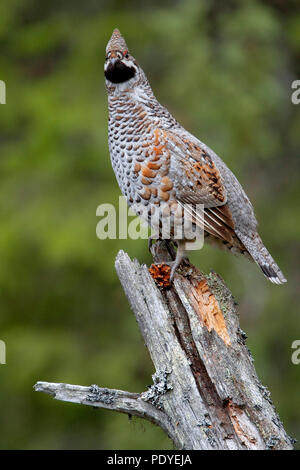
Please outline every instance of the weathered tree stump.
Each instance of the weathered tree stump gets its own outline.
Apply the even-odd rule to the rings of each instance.
[[[57,399],[123,412],[150,420],[166,431],[177,449],[231,449],[235,450],[292,449],[292,441],[286,433],[272,403],[269,392],[258,379],[250,352],[245,343],[246,335],[240,328],[236,302],[220,277],[214,273],[205,275],[188,262],[175,275],[174,283],[169,286],[167,265],[153,266],[150,271],[155,280],[151,276],[147,267],[131,260],[127,254],[120,250],[116,260],[116,269],[123,288],[128,298],[156,370],[151,388],[141,394],[103,388],[94,385],[87,387],[74,385],[37,382],[34,390],[49,393]],[[167,259],[169,247],[163,242],[157,242],[152,249],[156,263]]]

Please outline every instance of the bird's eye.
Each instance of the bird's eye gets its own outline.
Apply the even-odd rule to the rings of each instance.
[[[125,55],[126,60],[127,59],[129,58],[129,54],[127,52]]]

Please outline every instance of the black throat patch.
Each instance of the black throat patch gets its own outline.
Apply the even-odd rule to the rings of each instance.
[[[104,72],[106,79],[113,83],[122,83],[126,81],[127,81],[135,76],[136,71],[134,67],[129,67],[119,60],[112,64],[110,63],[108,67]]]

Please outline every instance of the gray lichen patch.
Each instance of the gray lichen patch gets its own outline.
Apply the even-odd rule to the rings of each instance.
[[[161,398],[164,394],[173,389],[173,387],[168,381],[168,375],[172,372],[166,371],[158,371],[152,375],[153,383],[148,389],[147,391],[141,394],[141,398],[145,401],[149,402],[157,408],[161,410],[163,409],[161,402]]]
[[[258,387],[261,392],[262,397],[266,400],[272,405],[273,405],[272,399],[271,398],[271,394],[267,387],[263,386],[260,382],[258,385]]]
[[[273,449],[280,441],[280,440],[277,436],[273,435],[272,434],[268,440],[267,439],[266,445],[268,449]]]
[[[113,404],[115,400],[115,392],[109,389],[103,388],[101,388],[94,384],[90,386],[90,393],[87,395],[86,399],[87,401],[96,402],[100,402],[109,405]]]
[[[237,330],[237,342],[244,345],[246,344],[247,336],[247,334],[239,327]]]
[[[208,413],[205,413],[203,419],[201,419],[197,425],[199,427],[201,427],[210,428],[212,424],[210,417]]]
[[[217,443],[215,439],[211,430],[212,424],[210,417],[208,413],[205,413],[203,419],[198,422],[197,426],[200,427],[205,434],[212,447],[216,447],[217,445]]]

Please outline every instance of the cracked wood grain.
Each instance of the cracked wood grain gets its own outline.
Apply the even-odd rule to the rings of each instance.
[[[271,401],[269,392],[258,379],[250,352],[245,343],[246,336],[239,326],[237,306],[230,292],[220,277],[213,273],[205,276],[188,261],[175,276],[174,282],[169,289],[159,288],[150,275],[147,267],[132,259],[121,250],[116,259],[116,270],[135,317],[156,371],[153,377],[153,384],[146,392],[139,394],[101,388],[97,386],[85,387],[74,385],[38,382],[34,389],[53,395],[56,399],[119,411],[148,419],[166,431],[177,449],[213,450],[217,449],[234,450],[293,449],[292,441],[286,433]],[[163,242],[157,242],[152,248],[155,263],[159,263],[171,255],[170,247]]]

